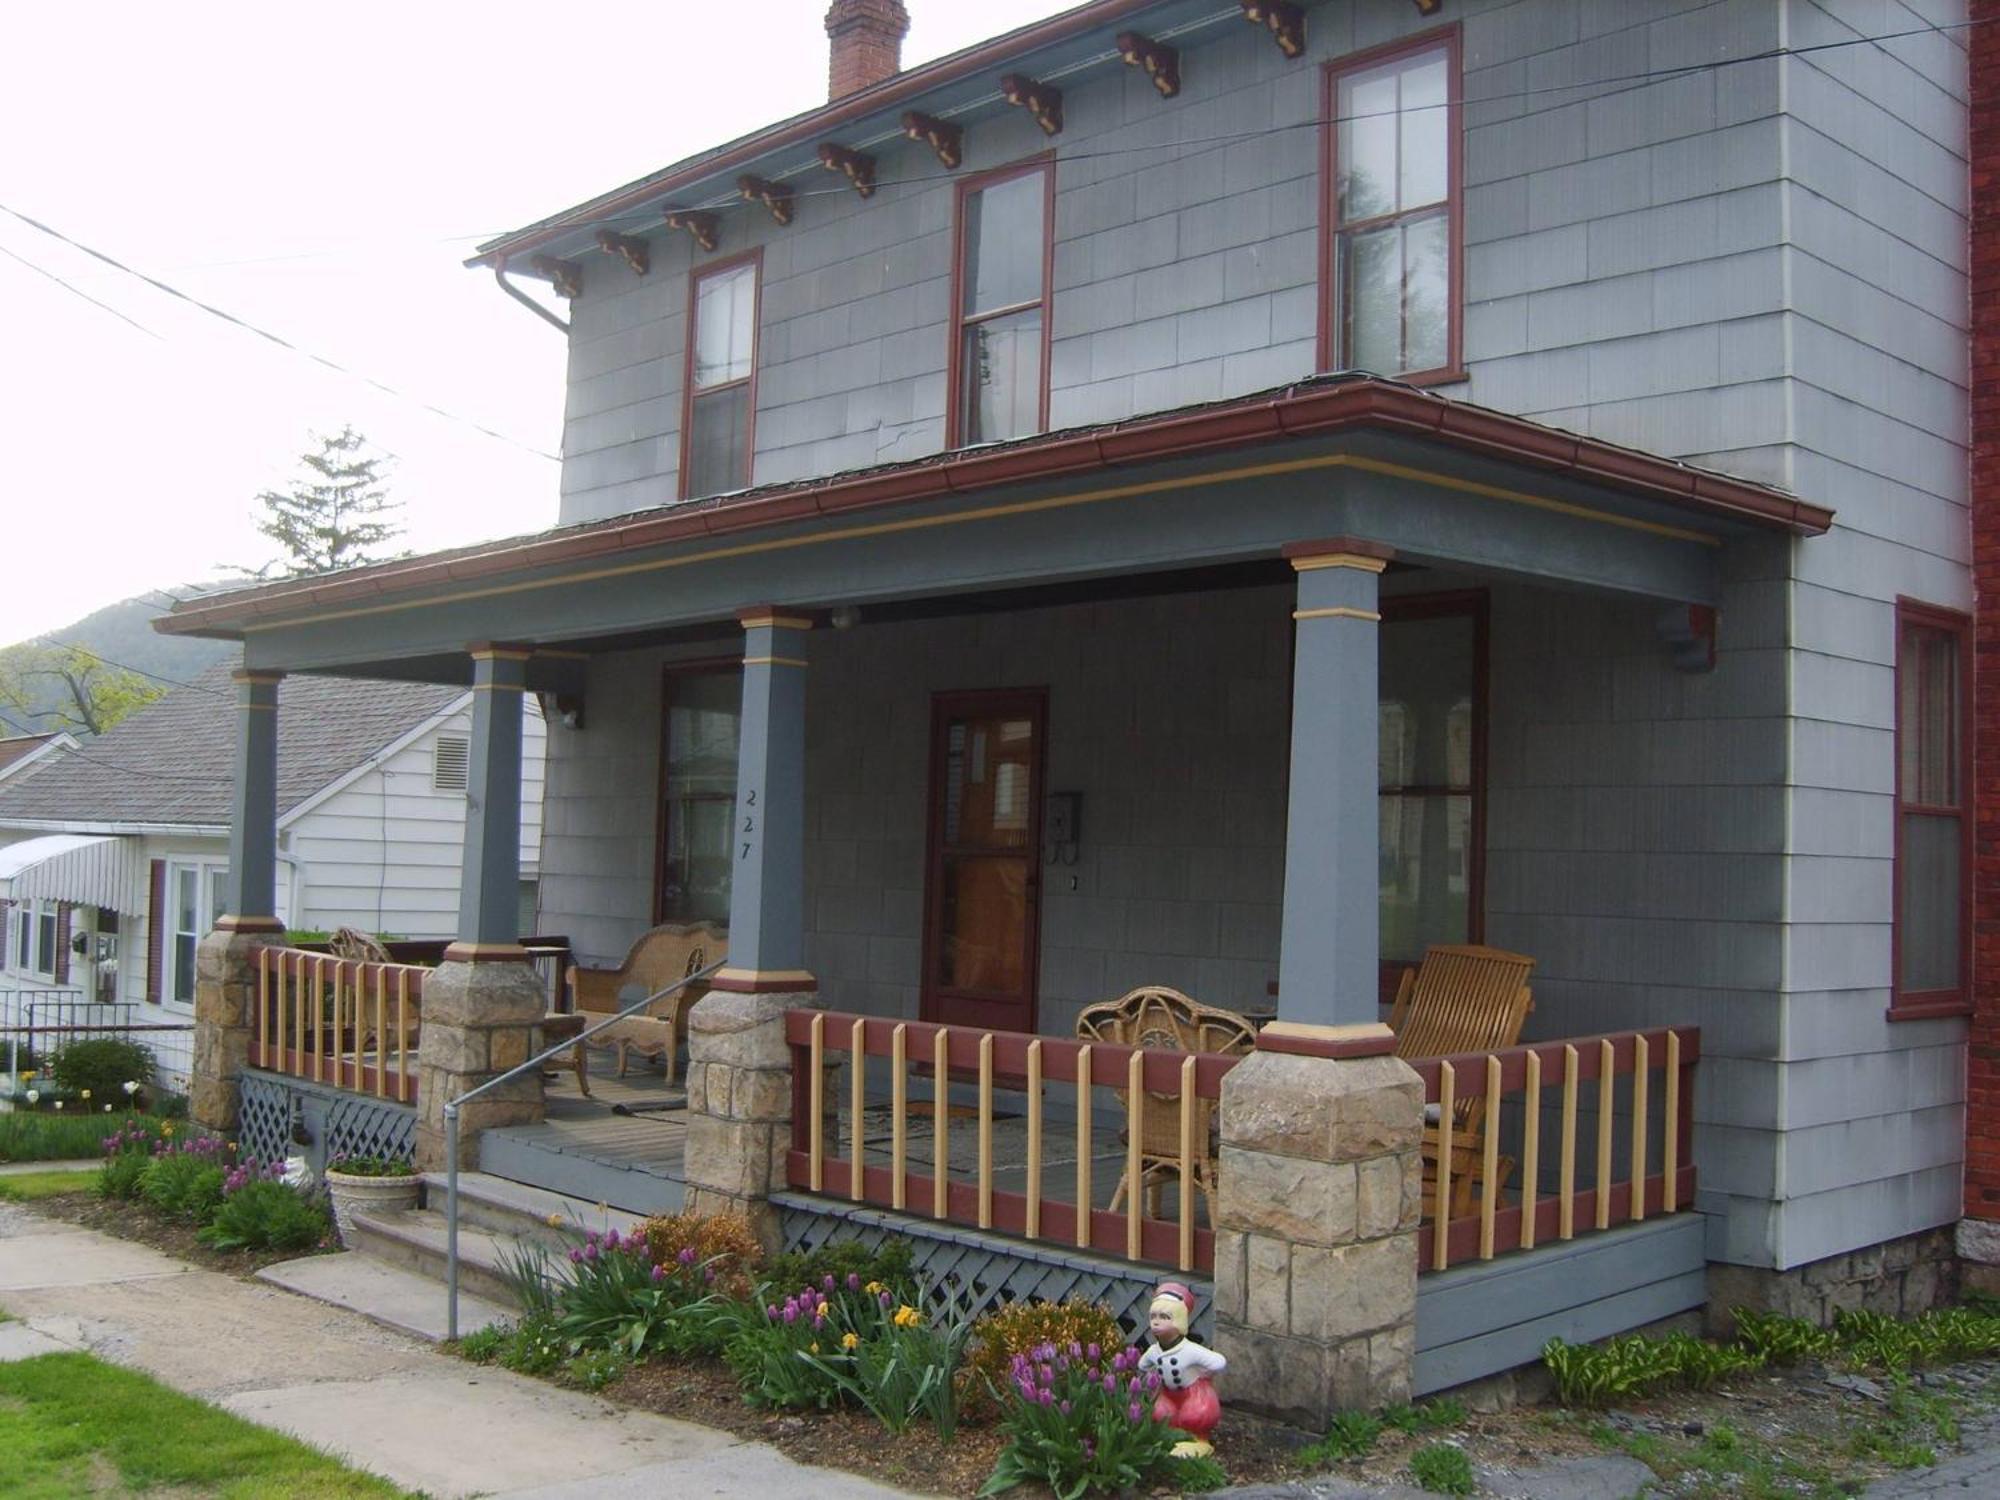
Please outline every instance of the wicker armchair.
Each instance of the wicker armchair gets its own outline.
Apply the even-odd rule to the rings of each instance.
[[[1228,1010],[1206,1006],[1169,987],[1141,987],[1118,999],[1087,1007],[1076,1020],[1077,1039],[1175,1051],[1246,1054],[1254,1047],[1255,1030],[1245,1018]],[[1181,1173],[1179,1097],[1149,1093],[1142,1123],[1141,1180],[1136,1189],[1123,1173],[1109,1207],[1117,1212],[1128,1191],[1145,1190],[1148,1214],[1158,1217],[1164,1178]],[[1214,1100],[1198,1099],[1194,1102],[1195,1181],[1182,1189],[1200,1192],[1212,1220],[1217,1167],[1213,1139]]]
[[[593,1017],[612,1014],[644,995],[654,993],[709,966],[726,951],[726,930],[707,924],[663,924],[648,931],[634,944],[623,964],[615,969],[593,969],[573,964],[567,973],[575,1014]],[[592,1043],[617,1047],[619,1077],[626,1075],[630,1053],[662,1059],[668,1083],[675,1080],[680,1035],[687,1010],[707,991],[704,984],[690,985],[597,1034]]]

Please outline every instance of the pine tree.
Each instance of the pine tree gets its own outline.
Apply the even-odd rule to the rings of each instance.
[[[404,554],[379,550],[405,531],[396,517],[402,502],[390,499],[383,485],[380,459],[360,454],[366,440],[348,426],[335,436],[317,436],[320,451],[300,455],[306,470],[288,491],[267,490],[256,497],[265,512],[256,529],[281,547],[283,554],[255,572],[254,576],[290,578],[319,574]]]

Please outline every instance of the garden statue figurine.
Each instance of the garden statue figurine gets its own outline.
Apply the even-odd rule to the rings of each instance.
[[[1139,1368],[1159,1375],[1160,1387],[1153,1410],[1153,1417],[1189,1434],[1189,1440],[1175,1445],[1174,1456],[1183,1458],[1208,1456],[1213,1450],[1209,1439],[1221,1416],[1221,1406],[1210,1379],[1226,1369],[1226,1358],[1188,1338],[1193,1297],[1186,1285],[1166,1281],[1159,1286],[1149,1309],[1149,1327],[1153,1342],[1140,1357]]]

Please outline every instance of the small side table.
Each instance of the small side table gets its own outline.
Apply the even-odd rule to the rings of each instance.
[[[542,1042],[544,1049],[579,1036],[591,1019],[587,1014],[553,1013],[545,1014],[541,1023]],[[572,1050],[570,1065],[574,1072],[580,1092],[586,1098],[592,1098],[587,1073],[586,1046],[578,1041]]]

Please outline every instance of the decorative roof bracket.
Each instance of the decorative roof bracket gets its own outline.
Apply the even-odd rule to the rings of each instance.
[[[1289,58],[1297,58],[1303,54],[1306,44],[1306,18],[1302,7],[1287,0],[1238,0],[1246,21],[1267,26],[1281,51]]]
[[[578,262],[544,255],[534,255],[530,261],[530,266],[537,273],[548,278],[557,294],[563,298],[572,300],[581,295],[583,287],[583,267]]]
[[[1143,69],[1163,98],[1174,98],[1180,90],[1179,56],[1178,49],[1155,41],[1136,32],[1123,32],[1116,37],[1115,44],[1123,62]]]
[[[646,240],[607,229],[597,231],[596,240],[599,249],[608,255],[614,255],[623,260],[635,275],[646,276],[650,267],[649,246]]]
[[[703,251],[712,252],[719,246],[720,218],[715,212],[671,209],[664,212],[664,222],[670,230],[685,230]]]
[[[1063,127],[1063,109],[1061,92],[1053,86],[1040,83],[1021,74],[1007,74],[1000,77],[999,84],[1003,98],[1010,104],[1027,108],[1031,116],[1047,136],[1058,135]]]
[[[753,175],[746,174],[737,179],[738,192],[744,200],[762,203],[780,226],[788,225],[792,222],[795,210],[793,189],[789,186]]]
[[[826,169],[842,173],[863,200],[873,195],[876,184],[876,164],[874,156],[828,141],[818,147],[818,157]]]
[[[910,139],[927,143],[947,170],[956,169],[963,161],[963,127],[911,109],[901,116],[901,130]]]

